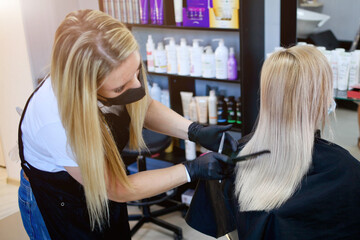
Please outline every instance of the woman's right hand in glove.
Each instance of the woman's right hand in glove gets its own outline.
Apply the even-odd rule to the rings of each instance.
[[[187,161],[183,163],[185,166],[189,174],[192,182],[197,179],[210,180],[219,180],[223,179],[227,177],[232,173],[234,166],[233,164],[227,162],[228,160],[228,156],[219,153],[213,152],[209,152],[191,161]]]

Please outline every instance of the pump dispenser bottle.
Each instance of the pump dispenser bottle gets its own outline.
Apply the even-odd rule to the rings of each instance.
[[[236,80],[237,78],[237,62],[235,57],[234,48],[231,47],[230,50],[229,57],[227,63],[228,79],[231,80]]]
[[[219,44],[215,51],[216,72],[216,78],[219,79],[227,79],[227,65],[229,52],[228,54],[228,48],[225,46],[224,41],[223,39],[215,39],[212,41],[219,41]]]
[[[199,46],[199,42],[204,40],[198,39],[193,39],[193,45],[190,52],[190,75],[200,77],[202,74],[202,66],[201,61],[203,50],[203,48]]]
[[[158,47],[156,50],[154,55],[155,65],[155,72],[160,73],[166,73],[167,69],[167,65],[166,52],[165,50],[162,42],[160,42],[158,43]]]
[[[148,39],[146,45],[147,64],[147,68],[148,72],[153,72],[155,71],[154,60],[154,55],[155,45],[152,38],[152,35],[148,35]]]
[[[167,59],[167,73],[172,74],[177,74],[177,51],[176,49],[177,47],[175,43],[175,39],[172,37],[167,37],[163,39],[165,40],[169,40],[169,44],[165,46],[166,53]]]
[[[178,75],[190,75],[190,58],[189,47],[187,46],[186,39],[181,37],[180,46],[177,47],[177,57],[178,71]]]
[[[207,46],[206,48],[205,46],[205,51],[202,55],[201,59],[202,69],[202,77],[207,78],[215,78],[215,67],[214,69],[215,63],[215,56],[212,50],[211,46]]]

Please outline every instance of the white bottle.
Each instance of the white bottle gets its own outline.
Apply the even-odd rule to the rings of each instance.
[[[186,39],[181,37],[180,46],[177,47],[177,55],[178,71],[178,75],[190,75],[190,57],[189,48],[186,43]]]
[[[227,63],[229,54],[228,49],[224,44],[224,40],[222,39],[215,39],[212,41],[219,41],[219,44],[215,51],[215,55],[216,73],[216,78],[219,79],[227,79]]]
[[[147,64],[147,69],[149,72],[153,72],[155,71],[154,60],[154,55],[155,45],[154,43],[151,35],[148,35],[148,39],[146,44],[146,48]]]
[[[192,160],[196,159],[196,143],[189,140],[185,140],[185,156],[186,160]]]
[[[161,90],[161,103],[169,108],[170,108],[170,103],[169,90],[165,89],[166,90]]]
[[[167,37],[163,39],[165,40],[169,40],[169,44],[165,46],[166,53],[167,59],[167,73],[172,74],[177,74],[177,51],[176,49],[177,47],[175,43],[175,39],[172,37]]]
[[[215,90],[210,90],[209,94],[208,103],[209,120],[209,124],[212,125],[216,125],[217,123],[217,98],[215,94]]]
[[[151,94],[152,99],[156,100],[160,102],[161,102],[161,89],[157,83],[153,83],[153,87],[152,85],[150,96]]]
[[[194,122],[198,122],[198,119],[197,106],[195,97],[192,97],[192,98],[189,105],[189,110],[190,120]]]
[[[211,46],[207,46],[206,48],[205,46],[205,51],[202,55],[201,61],[202,65],[202,77],[207,78],[215,78],[216,74],[215,69],[215,56],[212,50]]]
[[[166,52],[165,50],[162,42],[159,42],[156,50],[154,56],[155,72],[160,73],[166,73],[167,69],[167,63]]]
[[[203,51],[203,47],[199,46],[199,42],[204,40],[198,39],[193,39],[193,45],[190,51],[190,75],[200,77],[202,74],[202,68],[201,59]]]

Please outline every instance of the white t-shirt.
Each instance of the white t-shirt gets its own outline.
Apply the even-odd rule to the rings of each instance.
[[[30,101],[26,110],[24,118],[21,126],[22,132],[22,137],[24,148],[24,157],[26,161],[34,167],[40,170],[50,172],[57,172],[65,170],[64,166],[74,167],[78,166],[70,148],[67,144],[67,139],[66,134],[60,119],[58,108],[57,101],[52,88],[50,78],[48,78],[40,88],[33,96]]]
[[[73,167],[77,167],[76,159],[73,155],[70,147],[67,143],[67,137],[59,115],[59,112],[56,98],[53,91],[50,78],[49,77],[31,99],[28,106],[21,126],[25,160],[34,167],[40,170],[50,172],[57,172],[65,170],[63,166]],[[123,106],[114,106],[108,107],[98,102],[100,108],[103,113],[109,113],[111,112],[117,114],[122,110]]]

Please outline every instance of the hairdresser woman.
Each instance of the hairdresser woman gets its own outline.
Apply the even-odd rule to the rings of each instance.
[[[155,131],[183,139],[190,139],[211,150],[217,150],[222,133],[229,127],[205,127],[191,122],[149,97],[145,72],[142,66],[137,43],[131,33],[120,22],[99,11],[83,10],[70,13],[57,29],[52,54],[50,77],[45,80],[30,98],[24,110],[19,129],[19,144],[23,170],[30,183],[33,193],[51,238],[56,239],[113,239],[115,235],[119,239],[130,239],[130,233],[125,202],[141,199],[156,195],[190,181],[198,179],[223,179],[226,175],[227,166],[224,162],[228,157],[217,153],[210,153],[200,157],[195,160],[164,169],[141,172],[127,177],[120,152],[129,141],[130,147],[137,149],[146,148],[141,134],[143,126]],[[236,142],[227,134],[226,141],[227,147],[236,148]],[[114,117],[119,120],[114,124]]]

